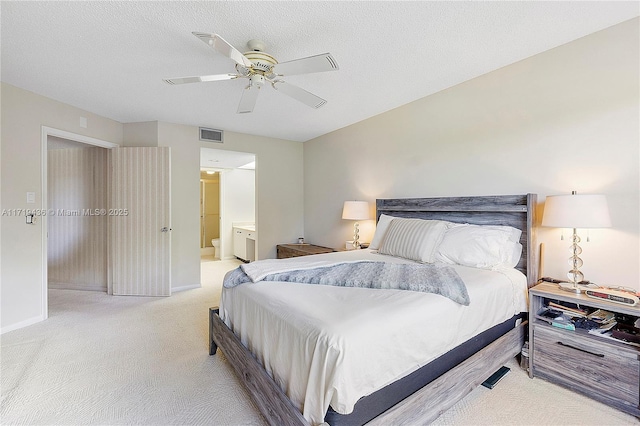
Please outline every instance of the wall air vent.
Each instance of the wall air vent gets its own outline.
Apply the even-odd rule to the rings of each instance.
[[[200,140],[205,141],[217,143],[223,143],[223,131],[214,129],[206,128],[199,128],[200,136]]]

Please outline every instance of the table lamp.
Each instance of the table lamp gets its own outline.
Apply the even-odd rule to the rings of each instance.
[[[370,218],[369,211],[369,203],[365,201],[345,201],[344,204],[342,216],[342,219],[355,220],[354,227],[353,243],[353,247],[356,249],[360,248],[359,235],[359,227],[358,220],[365,220]]]
[[[542,226],[546,227],[573,228],[572,244],[570,248],[572,255],[569,259],[570,270],[567,275],[572,286],[559,286],[564,290],[580,293],[581,289],[579,283],[584,280],[584,276],[580,269],[583,264],[582,259],[578,256],[583,252],[579,244],[581,240],[577,233],[577,228],[598,228],[611,227],[611,222],[607,202],[604,195],[577,195],[575,190],[571,195],[550,196],[546,198],[542,222]]]

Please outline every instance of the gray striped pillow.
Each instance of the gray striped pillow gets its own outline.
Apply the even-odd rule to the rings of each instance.
[[[434,255],[437,247],[443,239],[446,228],[446,222],[437,220],[430,220],[399,218],[394,218],[389,225],[379,249],[379,253],[418,261],[431,264],[434,260]]]

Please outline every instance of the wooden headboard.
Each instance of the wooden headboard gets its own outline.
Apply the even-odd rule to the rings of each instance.
[[[480,225],[506,225],[520,229],[522,233],[520,242],[523,247],[522,256],[516,268],[526,275],[529,287],[534,286],[538,278],[538,266],[536,244],[536,237],[534,228],[537,194],[526,194],[524,195],[484,196],[423,198],[388,199],[377,199],[376,204],[376,221],[383,214],[398,217],[445,220],[458,223],[466,223]]]

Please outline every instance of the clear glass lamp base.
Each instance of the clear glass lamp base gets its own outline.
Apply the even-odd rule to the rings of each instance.
[[[566,291],[578,294],[582,293],[584,290],[581,285],[572,283],[570,282],[566,282],[568,283],[559,283],[558,285],[560,289]]]
[[[583,265],[583,261],[578,255],[582,253],[582,250],[578,244],[581,241],[574,228],[573,237],[573,243],[570,248],[572,255],[569,259],[568,262],[572,269],[567,274],[569,281],[568,283],[560,283],[559,287],[563,290],[579,294],[584,291],[584,287],[577,283],[584,281],[584,275],[579,268]]]

